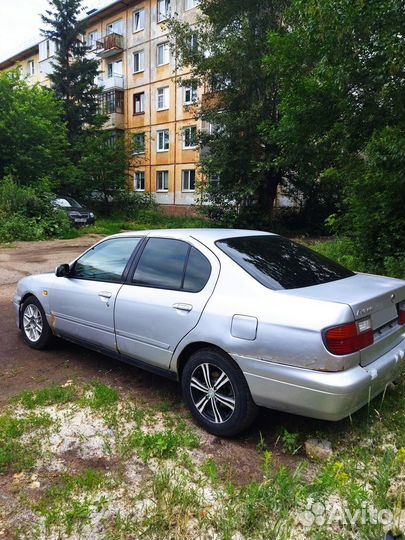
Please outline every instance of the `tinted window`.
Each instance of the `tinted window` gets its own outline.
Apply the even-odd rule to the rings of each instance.
[[[135,248],[140,242],[141,238],[120,238],[106,241],[94,247],[80,258],[76,262],[72,271],[73,276],[84,279],[116,282],[120,281],[124,270]]]
[[[184,282],[184,290],[191,292],[198,292],[203,289],[209,278],[211,273],[211,266],[207,258],[203,255],[195,248],[191,248],[186,270]]]
[[[145,247],[134,274],[133,281],[136,284],[173,289],[180,289],[182,285],[185,265],[190,247],[187,243],[177,240],[153,238],[149,240]]]
[[[217,246],[262,284],[271,289],[286,289],[299,288],[334,281],[352,276],[353,273],[340,265],[325,257],[316,253],[309,249],[279,236],[261,236],[239,237],[217,241]]]

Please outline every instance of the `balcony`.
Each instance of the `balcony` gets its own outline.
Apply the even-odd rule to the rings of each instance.
[[[96,43],[96,47],[97,55],[102,58],[106,58],[122,52],[124,47],[124,39],[122,35],[115,33],[111,33],[106,35],[100,39]]]
[[[124,90],[124,76],[119,74],[115,74],[110,77],[102,78],[104,77],[98,77],[97,82],[98,86],[102,88],[103,91],[118,90]]]
[[[100,96],[99,107],[100,113],[108,116],[108,120],[104,126],[105,129],[124,129],[125,125],[124,118],[124,92],[121,90],[110,90],[105,92]]]

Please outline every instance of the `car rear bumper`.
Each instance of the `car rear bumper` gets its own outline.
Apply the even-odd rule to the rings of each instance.
[[[320,419],[336,421],[346,417],[358,410],[383,391],[389,383],[399,377],[405,366],[405,333],[401,342],[374,362],[364,367],[357,366],[342,372],[323,372],[293,367],[235,355],[233,357],[244,373],[254,401],[257,405]]]

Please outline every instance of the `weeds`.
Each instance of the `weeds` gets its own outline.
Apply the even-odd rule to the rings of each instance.
[[[69,402],[75,401],[77,397],[75,389],[71,386],[62,387],[56,385],[36,391],[26,391],[17,396],[16,401],[20,403],[27,409],[31,410],[37,407],[59,404],[65,404]]]

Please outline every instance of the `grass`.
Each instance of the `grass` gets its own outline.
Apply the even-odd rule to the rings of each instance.
[[[127,220],[118,218],[102,218],[98,219],[95,225],[83,228],[78,230],[78,235],[93,234],[113,235],[126,230],[170,229],[177,228],[188,228],[201,227],[206,228],[211,226],[210,222],[204,219],[197,217],[191,217],[171,216],[166,214],[161,210],[143,210],[138,213],[135,219],[131,220]]]
[[[73,394],[65,394],[66,387],[55,387],[21,394],[0,418],[0,472],[38,470],[42,492],[32,499],[28,490],[19,498],[32,512],[32,521],[22,524],[25,536],[49,536],[56,537],[90,535],[102,529],[102,536],[114,539],[141,538],[174,538],[216,537],[226,540],[237,537],[287,539],[299,536],[316,539],[379,538],[384,537],[384,527],[379,523],[344,520],[362,510],[387,509],[395,513],[402,494],[400,489],[392,495],[392,484],[405,476],[405,381],[350,419],[335,424],[289,417],[273,438],[260,436],[256,459],[262,463],[261,478],[243,484],[232,482],[233,475],[222,475],[224,464],[217,461],[216,454],[205,456],[198,431],[168,406],[155,407],[136,400],[137,396],[123,396],[116,389],[98,381],[76,386]],[[45,409],[48,405],[57,405],[67,423],[77,409],[86,408],[88,422],[94,421],[111,442],[108,449],[100,443],[100,450],[111,465],[104,470],[81,458],[82,470],[69,470],[48,476],[36,468],[42,441],[61,427],[53,424]],[[329,438],[335,451],[327,463],[308,463],[301,447],[306,438]],[[312,515],[320,508],[323,512],[311,523],[302,526],[301,519],[304,511]],[[341,515],[329,522],[324,509],[337,504]],[[289,456],[289,466],[279,465],[280,449]],[[79,448],[84,448],[86,441],[78,434]],[[228,463],[237,473],[238,463]]]

